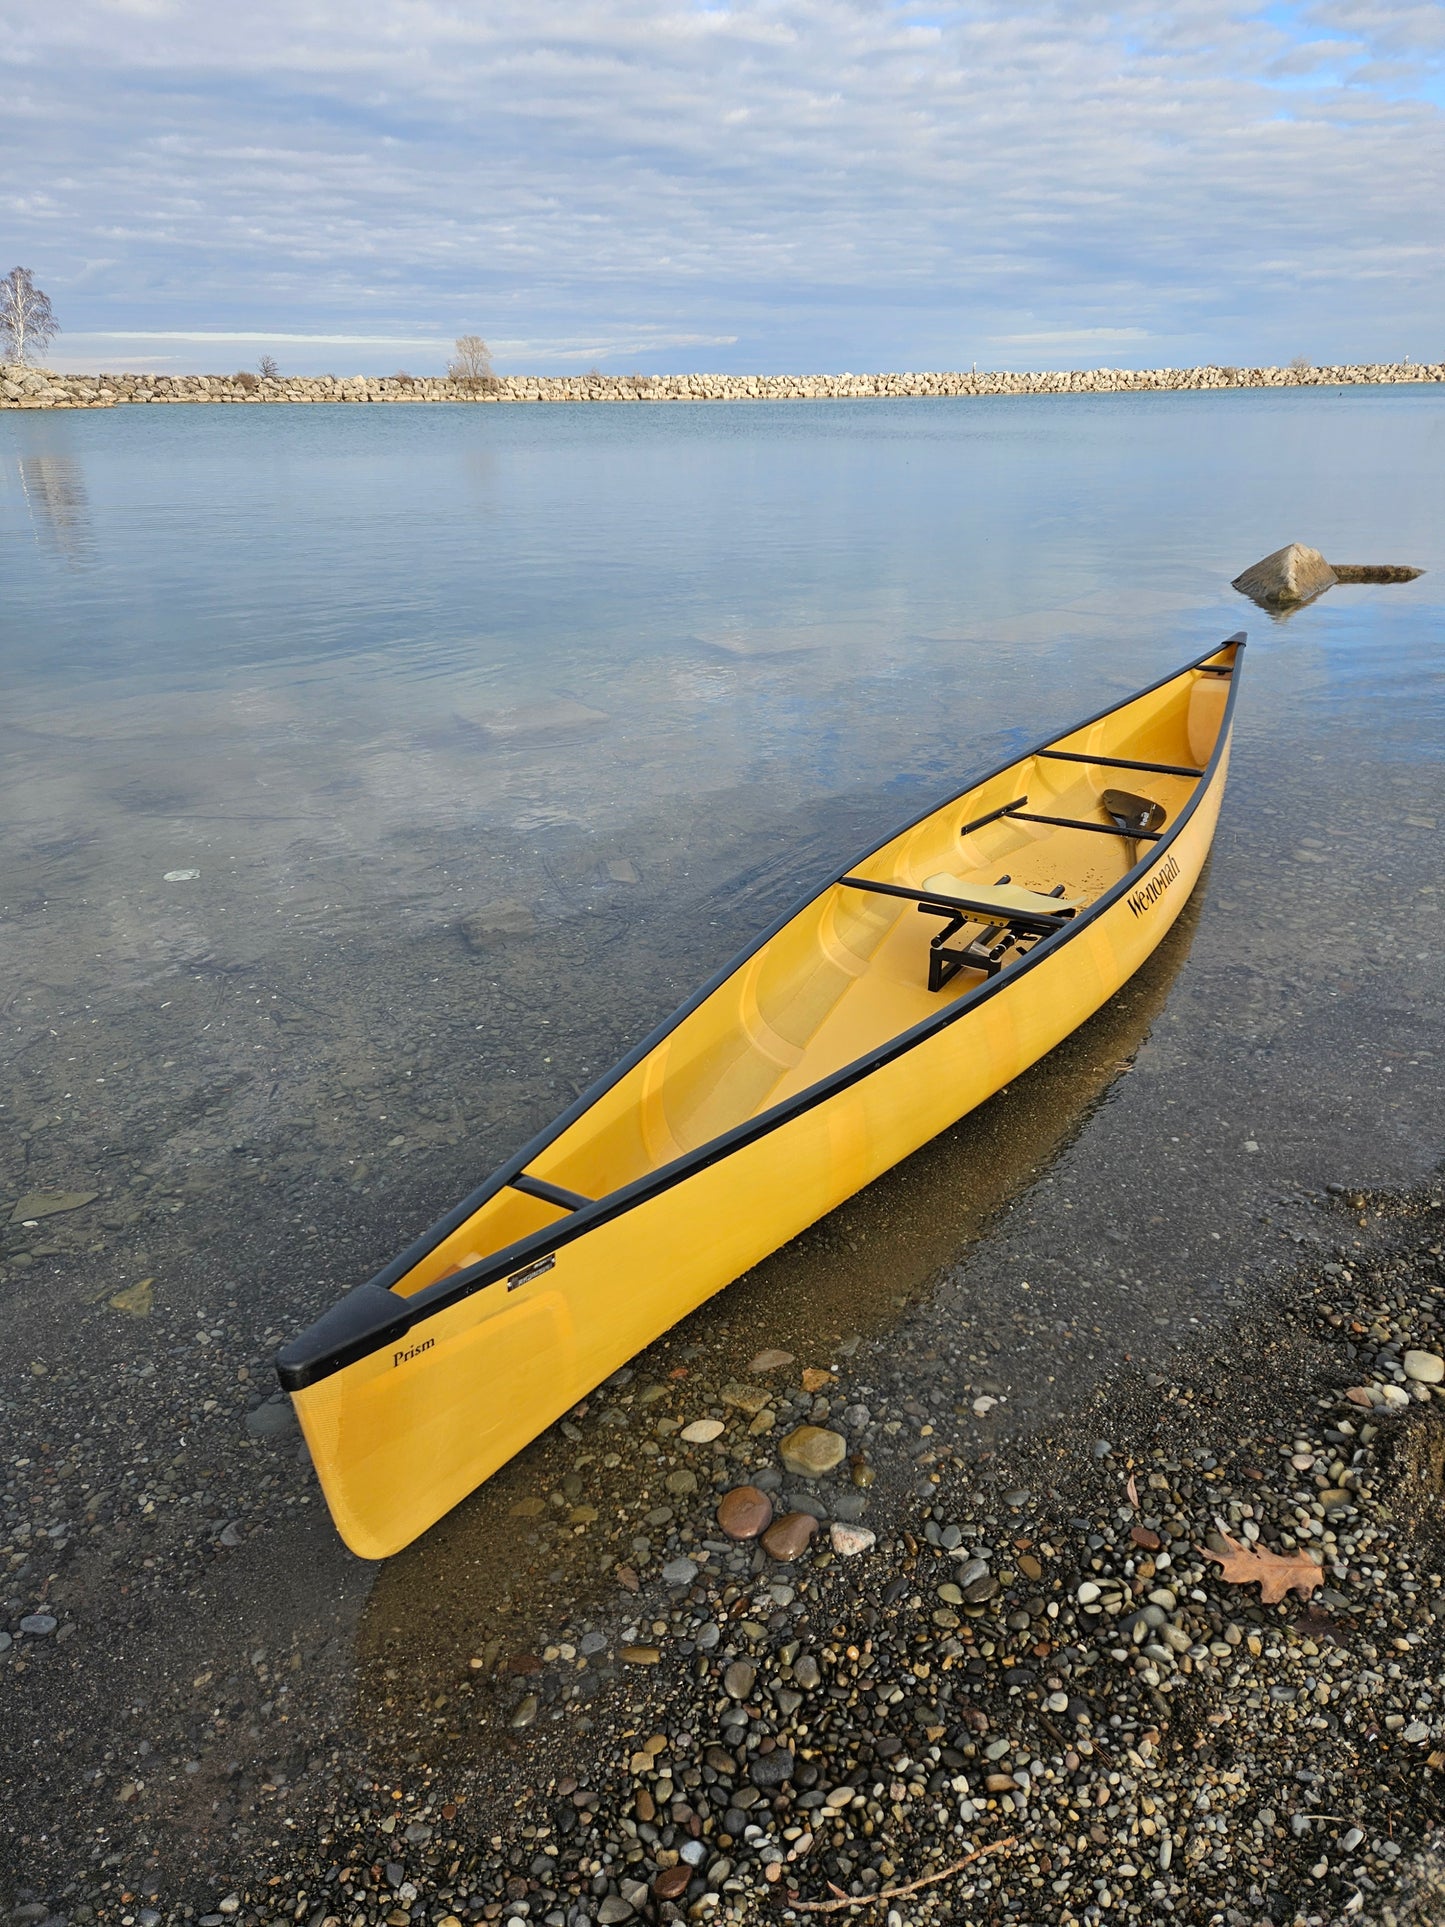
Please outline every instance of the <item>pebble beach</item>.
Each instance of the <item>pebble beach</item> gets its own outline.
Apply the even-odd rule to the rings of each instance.
[[[288,1919],[349,1927],[511,1918],[565,1927],[644,1920],[800,1920],[821,1912],[898,1922],[1171,1920],[1242,1925],[1436,1921],[1443,1901],[1439,1798],[1445,1779],[1445,1604],[1440,1561],[1445,1428],[1445,1205],[1437,1189],[1397,1198],[1333,1190],[1290,1202],[1331,1244],[1160,1372],[1121,1367],[1071,1423],[1032,1438],[1010,1437],[1005,1386],[978,1370],[936,1306],[907,1373],[873,1347],[755,1354],[742,1378],[716,1382],[663,1341],[563,1423],[574,1467],[554,1490],[513,1505],[514,1532],[547,1557],[582,1539],[600,1578],[592,1611],[510,1616],[503,1602],[493,1637],[440,1658],[423,1625],[391,1628],[371,1656],[364,1771],[355,1734],[318,1736],[308,1718],[306,1667],[264,1650],[205,1695],[238,1738],[280,1712],[308,1758],[290,1771],[227,1767],[221,1796],[275,1831],[251,1881],[179,1907],[145,1877],[152,1829],[182,1820],[188,1761],[122,1758],[85,1734],[103,1854],[62,1893],[19,1895],[14,1919],[252,1927]],[[65,1583],[58,1576],[5,1637],[13,1702],[45,1695],[65,1661]],[[643,1489],[606,1488],[623,1433],[649,1470]],[[286,1504],[305,1494],[310,1473],[291,1453],[276,1475]]]

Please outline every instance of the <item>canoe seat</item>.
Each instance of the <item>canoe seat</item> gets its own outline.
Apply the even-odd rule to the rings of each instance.
[[[1008,950],[1027,947],[1075,915],[1083,900],[1065,898],[1063,884],[1048,893],[1017,885],[1006,875],[991,885],[969,881],[948,873],[937,873],[924,879],[923,890],[938,893],[940,903],[919,902],[919,912],[948,919],[943,930],[929,943],[928,989],[937,992],[963,968],[981,970],[988,978],[999,973]],[[968,924],[982,925],[982,930],[960,948],[949,948],[950,940]]]
[[[937,873],[924,880],[923,888],[944,897],[965,899],[988,910],[997,910],[1002,916],[1027,915],[1030,911],[1054,916],[1079,907],[1081,900],[1062,897],[1062,885],[1057,893],[1044,893],[1009,882],[987,885],[970,882],[948,873]]]

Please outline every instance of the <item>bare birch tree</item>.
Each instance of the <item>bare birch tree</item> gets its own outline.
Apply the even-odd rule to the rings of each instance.
[[[448,377],[454,381],[470,386],[485,386],[495,380],[490,351],[482,338],[473,334],[456,338],[454,359],[448,365]]]
[[[32,270],[16,266],[0,282],[0,343],[9,359],[20,362],[41,356],[60,329],[53,315],[49,298],[35,285]]]

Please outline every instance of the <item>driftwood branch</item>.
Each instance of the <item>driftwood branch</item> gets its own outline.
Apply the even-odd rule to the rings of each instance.
[[[830,1901],[803,1901],[789,1896],[788,1904],[794,1911],[825,1914],[863,1907],[905,1896],[952,1877],[974,1862],[985,1856],[1016,1844],[1018,1836],[1009,1836],[977,1849],[944,1869],[909,1882],[881,1889],[873,1894],[855,1897],[845,1896]]]

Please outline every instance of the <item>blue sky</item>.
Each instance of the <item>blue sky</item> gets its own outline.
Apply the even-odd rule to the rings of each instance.
[[[1101,6],[998,0],[944,6],[861,0],[676,5],[675,0],[347,0],[254,0],[232,8],[170,0],[0,0],[6,155],[0,174],[0,267],[30,266],[65,327],[53,366],[231,370],[272,351],[285,371],[437,371],[458,332],[483,333],[501,369],[829,370],[1166,365],[1445,357],[1445,5],[1371,0],[1235,6],[1192,0]]]

